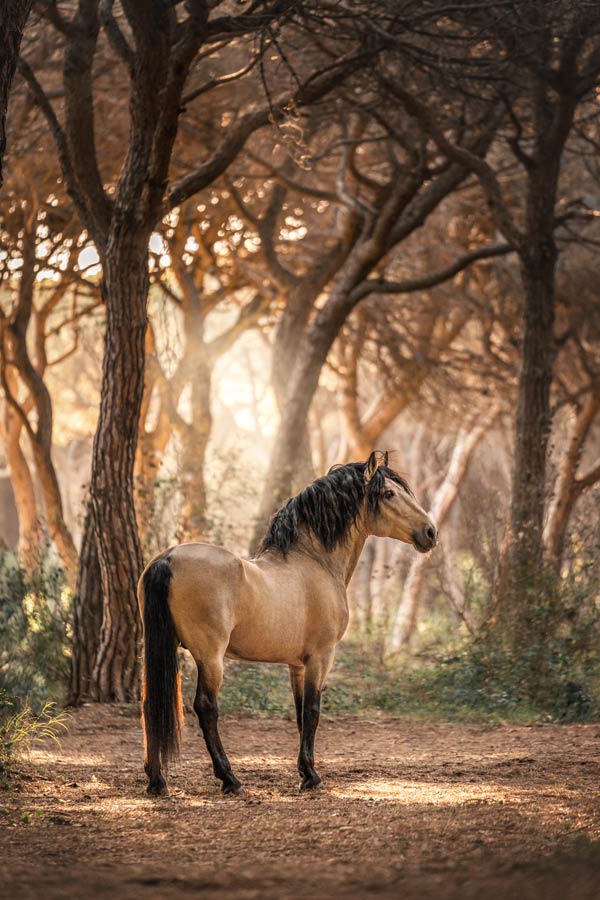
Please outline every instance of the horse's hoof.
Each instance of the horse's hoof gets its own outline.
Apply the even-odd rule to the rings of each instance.
[[[231,783],[224,783],[222,786],[222,794],[230,796],[239,796],[241,797],[245,795],[244,787],[238,782],[233,782]]]
[[[157,784],[149,784],[147,788],[147,794],[152,797],[160,797],[165,798],[169,796],[169,791],[167,786],[165,782]]]
[[[315,773],[314,775],[310,775],[304,776],[301,782],[300,787],[300,792],[308,791],[312,791],[322,787],[322,781],[320,777]]]

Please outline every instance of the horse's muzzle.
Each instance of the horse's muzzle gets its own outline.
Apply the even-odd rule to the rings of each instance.
[[[424,553],[428,552],[434,548],[437,542],[437,530],[430,522],[428,524],[412,532],[412,538],[415,548],[420,552]]]

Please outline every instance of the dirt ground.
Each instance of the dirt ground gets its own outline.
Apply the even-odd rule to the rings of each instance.
[[[293,723],[276,718],[224,717],[222,735],[235,770],[247,789],[245,798],[222,798],[191,715],[186,723],[182,759],[170,775],[171,797],[160,800],[147,799],[141,763],[141,730],[130,710],[87,707],[76,713],[60,745],[35,750],[15,790],[0,793],[0,896],[8,898],[166,898],[196,896],[248,900],[267,898],[444,898],[600,899],[600,730],[598,725],[481,727],[423,722],[405,718],[336,717],[323,720],[318,734],[317,756],[325,787],[313,795],[299,795],[295,768],[296,738]]]

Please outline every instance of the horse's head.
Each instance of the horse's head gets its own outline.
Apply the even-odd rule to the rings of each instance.
[[[366,523],[369,533],[381,537],[388,537],[412,544],[420,552],[424,553],[433,549],[437,541],[437,528],[422,507],[418,504],[407,483],[387,465],[388,459],[387,453],[381,454],[372,452],[365,466],[365,480],[367,484],[367,500]]]

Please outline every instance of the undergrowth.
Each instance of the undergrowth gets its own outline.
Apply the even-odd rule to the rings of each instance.
[[[49,702],[45,703],[39,712],[35,712],[28,706],[22,707],[19,702],[0,689],[0,788],[7,789],[10,785],[14,772],[14,767],[29,751],[34,744],[49,739],[57,741],[60,733],[66,731],[68,715],[64,710],[57,710],[56,704]]]
[[[35,711],[40,711],[48,700],[57,702],[63,698],[69,671],[70,637],[70,596],[65,587],[62,570],[54,563],[46,560],[36,572],[24,574],[13,553],[0,550],[0,689]]]

